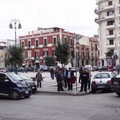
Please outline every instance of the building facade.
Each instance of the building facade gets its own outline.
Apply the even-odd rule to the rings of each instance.
[[[116,55],[115,63],[114,65],[120,64],[120,0],[96,0],[96,3],[98,7],[95,10],[95,14],[98,15],[98,18],[95,19],[95,21],[99,26],[99,31],[100,47],[100,66],[107,66],[108,64],[106,53],[109,53],[107,52],[111,51],[113,55],[112,55],[111,59],[115,58]]]
[[[70,58],[68,62],[75,57],[74,56],[74,33],[68,32],[67,33],[64,29],[56,27],[52,27],[54,28],[38,28],[38,30],[34,31],[28,33],[28,35],[22,36],[19,37],[20,42],[20,46],[23,46],[24,48],[24,52],[25,64],[29,67],[33,66],[34,64],[38,69],[40,65],[44,65],[45,64],[45,60],[44,58],[48,56],[52,56],[55,57],[55,49],[58,44],[59,43],[63,43],[68,42],[70,47],[69,48],[70,55],[69,59]]]
[[[94,37],[82,36],[79,40],[78,38],[77,44],[78,42],[77,47],[78,51],[77,55],[78,57],[77,64],[80,65],[84,66],[85,65],[89,65],[89,64],[93,66],[99,66],[99,54],[100,56],[99,51],[99,44],[98,35],[94,35]]]

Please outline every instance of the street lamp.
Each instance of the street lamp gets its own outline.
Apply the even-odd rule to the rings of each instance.
[[[17,37],[16,31],[17,29],[21,29],[22,27],[20,21],[17,19],[12,19],[10,23],[9,28],[11,29],[15,29],[13,30],[15,30],[15,47],[16,45],[17,38],[16,35]],[[14,28],[13,27],[13,26],[14,25]],[[13,24],[12,23],[13,23],[15,24]],[[17,23],[18,23],[18,24],[17,25]]]

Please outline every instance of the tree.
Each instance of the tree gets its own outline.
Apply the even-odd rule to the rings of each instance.
[[[60,44],[59,42],[58,45],[55,50],[55,56],[56,56],[58,61],[62,64],[66,64],[68,61],[69,54],[68,49],[69,45],[68,47],[68,43]]]
[[[55,65],[55,61],[54,57],[46,57],[45,60],[45,64],[48,66],[54,66]]]
[[[107,58],[112,58],[113,54],[113,52],[111,51],[107,51],[109,52],[105,53]]]
[[[10,46],[7,52],[8,54],[5,60],[5,65],[7,66],[11,66],[15,68],[18,66],[22,66],[24,59],[23,52],[23,50],[24,52],[23,47],[19,46]]]

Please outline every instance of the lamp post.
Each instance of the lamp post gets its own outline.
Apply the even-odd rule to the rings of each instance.
[[[12,19],[9,26],[10,29],[14,29],[15,30],[15,45],[16,47],[17,37],[17,31],[16,33],[17,29],[21,29],[22,27],[20,21],[17,19]],[[17,23],[18,23],[18,24],[17,25]],[[14,28],[13,27],[14,25]]]

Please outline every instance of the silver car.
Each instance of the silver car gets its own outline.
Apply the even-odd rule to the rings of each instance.
[[[111,83],[111,78],[115,77],[117,75],[113,72],[103,71],[105,72],[100,72],[96,73],[94,77],[91,81],[91,87],[92,93],[94,93],[98,90],[102,90],[100,89],[104,90],[108,90],[111,91],[110,87]]]

